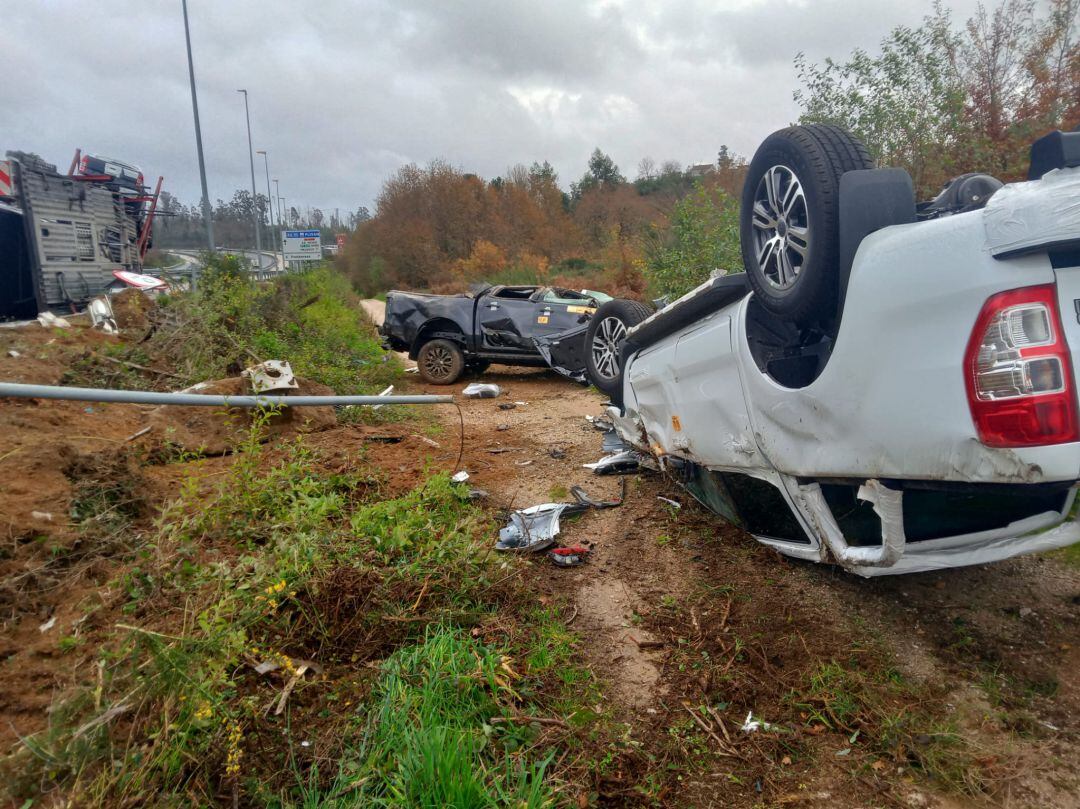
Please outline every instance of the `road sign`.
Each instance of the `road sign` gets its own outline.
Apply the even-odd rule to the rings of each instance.
[[[317,261],[322,259],[321,232],[317,229],[310,230],[285,230],[282,234],[282,241],[283,257],[285,261]]]

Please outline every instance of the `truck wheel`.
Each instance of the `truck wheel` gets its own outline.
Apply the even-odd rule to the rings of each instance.
[[[462,350],[456,343],[445,339],[435,339],[424,344],[420,349],[417,356],[417,364],[420,377],[429,384],[444,385],[452,384],[459,378],[464,370],[465,362]]]
[[[590,382],[601,391],[609,396],[617,396],[622,384],[621,359],[619,355],[620,344],[625,337],[629,328],[641,322],[651,315],[652,311],[640,302],[623,299],[615,299],[602,304],[593,315],[586,332],[586,359],[587,371]]]
[[[838,284],[838,220],[840,176],[849,171],[873,168],[873,162],[864,145],[846,131],[836,126],[818,124],[792,127],[773,133],[761,144],[752,161],[743,187],[740,216],[740,239],[744,264],[753,292],[765,308],[800,325],[828,321],[835,315]]]

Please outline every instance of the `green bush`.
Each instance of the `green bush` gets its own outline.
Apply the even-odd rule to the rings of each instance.
[[[671,215],[670,226],[666,231],[654,226],[645,236],[643,268],[652,295],[657,296],[666,295],[677,298],[707,280],[715,269],[724,270],[730,273],[743,271],[739,237],[739,202],[718,187],[709,188],[699,183],[694,192],[677,203]]]
[[[159,329],[151,340],[151,351],[166,354],[183,377],[194,382],[231,376],[258,360],[280,359],[289,361],[296,375],[330,386],[338,394],[364,394],[376,392],[399,377],[402,369],[396,358],[383,352],[371,323],[346,278],[325,266],[301,273],[289,273],[266,284],[252,281],[235,256],[215,256],[208,264],[196,291],[171,297],[166,303],[179,325],[173,329]]]

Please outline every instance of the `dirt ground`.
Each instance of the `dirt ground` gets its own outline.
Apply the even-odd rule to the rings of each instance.
[[[837,755],[851,746],[846,734],[826,733],[804,739],[814,765],[800,767],[799,756],[774,755],[763,770],[712,751],[661,800],[668,805],[940,806],[1080,807],[1080,572],[1053,556],[1022,557],[993,565],[867,580],[831,567],[787,560],[700,508],[672,482],[652,475],[629,478],[625,505],[564,523],[561,542],[593,548],[588,565],[557,570],[541,556],[534,560],[538,597],[564,598],[573,605],[574,625],[594,669],[604,680],[605,707],[621,718],[647,755],[668,755],[673,729],[689,718],[685,703],[729,703],[728,733],[735,733],[746,711],[778,723],[790,711],[791,693],[823,662],[866,653],[866,671],[893,666],[937,701],[933,709],[958,728],[979,772],[959,774],[983,781],[988,797],[957,797],[883,758]],[[463,400],[467,471],[497,506],[512,508],[568,499],[564,490],[578,483],[595,499],[618,498],[621,480],[581,468],[600,457],[600,434],[584,418],[603,414],[601,396],[547,371],[492,366],[482,378],[503,388],[498,400]],[[705,682],[707,665],[695,673],[684,647],[727,649],[723,639],[737,634],[759,644],[743,666],[734,665],[723,682]],[[373,318],[381,321],[381,302],[365,302]],[[457,415],[444,412],[446,432],[457,429]],[[732,786],[745,771],[752,780],[747,788]],[[620,784],[611,783],[608,797],[619,797]],[[870,661],[870,643],[882,647]],[[658,496],[681,503],[677,511]]]
[[[603,805],[905,807],[1077,807],[1080,790],[1080,572],[1055,557],[1028,557],[982,567],[874,580],[861,580],[830,567],[791,562],[699,508],[680,488],[658,475],[627,476],[624,505],[564,521],[560,541],[592,548],[587,565],[558,570],[541,554],[527,560],[539,603],[560,603],[600,684],[597,711],[624,729],[617,753],[581,797]],[[47,709],[56,693],[93,675],[90,656],[60,654],[57,634],[88,638],[113,620],[101,557],[80,546],[73,517],[90,484],[100,487],[131,450],[160,451],[160,430],[131,438],[152,421],[150,410],[133,406],[9,400],[0,402],[0,516],[5,526],[1,564],[0,744],[9,747],[48,722]],[[548,371],[494,367],[482,379],[501,385],[502,396],[437,409],[442,429],[433,439],[407,427],[318,426],[309,440],[343,458],[377,442],[379,462],[402,488],[418,481],[425,468],[453,470],[458,457],[492,510],[568,500],[567,490],[577,483],[596,500],[621,496],[623,478],[596,475],[581,466],[600,457],[600,434],[584,417],[603,413],[600,395]],[[985,785],[981,798],[962,795],[911,766],[935,739],[914,739],[903,756],[865,745],[858,733],[886,724],[866,713],[815,723],[817,712],[834,716],[856,680],[882,689],[894,668],[928,700],[928,706],[888,702],[892,723],[917,710],[931,710],[971,752],[959,777]],[[32,326],[0,333],[0,379],[56,383],[73,358],[112,339],[84,329],[62,334]],[[109,496],[144,519],[181,483],[185,463],[143,466],[133,488]],[[847,668],[843,685],[819,683],[821,670],[837,660]],[[748,712],[781,728],[747,733],[740,728]],[[212,476],[230,461],[224,457],[200,460],[201,475]],[[409,391],[446,393],[410,377]],[[381,303],[365,303],[374,318],[381,317]]]

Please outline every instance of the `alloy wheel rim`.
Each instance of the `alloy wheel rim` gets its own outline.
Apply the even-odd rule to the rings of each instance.
[[[600,323],[594,335],[591,348],[593,364],[598,374],[605,379],[614,379],[618,374],[618,343],[625,337],[627,329],[624,323],[618,317],[605,317]]]
[[[449,350],[442,346],[438,346],[430,349],[426,352],[424,360],[424,367],[429,376],[436,378],[446,377],[449,373],[452,365],[452,356]]]
[[[811,243],[811,232],[805,192],[797,176],[790,168],[781,165],[771,167],[762,177],[755,192],[752,212],[753,242],[758,269],[768,284],[777,290],[787,290],[795,285],[805,264]]]

